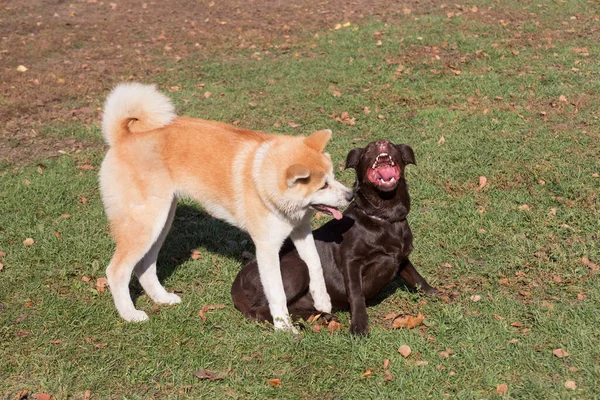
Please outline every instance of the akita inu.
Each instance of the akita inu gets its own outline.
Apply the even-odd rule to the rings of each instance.
[[[148,318],[146,313],[134,307],[128,285],[134,270],[144,290],[156,303],[177,304],[182,300],[176,294],[167,292],[158,280],[156,272],[157,256],[173,221],[178,196],[187,196],[199,202],[209,213],[248,232],[255,244],[261,282],[277,329],[293,329],[289,317],[281,275],[278,253],[285,239],[289,236],[308,267],[310,275],[310,290],[316,310],[331,312],[331,301],[326,289],[321,264],[312,236],[310,221],[315,209],[342,218],[338,207],[348,205],[353,192],[335,180],[331,158],[322,151],[331,137],[331,130],[317,131],[307,137],[293,137],[243,129],[223,123],[176,116],[170,100],[153,86],[136,83],[118,85],[107,98],[102,123],[103,136],[110,147],[101,166],[100,175],[101,193],[117,248],[107,269],[107,278],[116,307],[121,317],[127,321],[142,321]]]

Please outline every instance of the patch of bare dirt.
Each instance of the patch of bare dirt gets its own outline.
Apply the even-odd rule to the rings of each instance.
[[[100,146],[100,141],[88,143],[61,137],[38,137],[39,127],[49,122],[97,124],[102,103],[108,90],[118,82],[127,79],[143,79],[150,82],[153,76],[161,73],[165,64],[182,59],[194,52],[213,54],[221,50],[229,50],[284,40],[293,41],[314,31],[332,28],[337,23],[348,21],[358,23],[361,19],[371,17],[388,21],[410,9],[422,13],[438,6],[431,0],[397,2],[393,0],[358,0],[345,2],[300,0],[295,1],[245,0],[197,1],[193,0],[159,1],[82,0],[64,1],[10,0],[4,2],[0,11],[0,158],[9,164],[23,164],[42,157],[56,155],[59,150],[77,149]]]

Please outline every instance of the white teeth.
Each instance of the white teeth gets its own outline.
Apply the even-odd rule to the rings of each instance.
[[[374,164],[373,162],[372,169],[376,169],[377,165],[376,161]]]
[[[390,180],[390,182],[395,182],[396,181],[394,177],[393,176]]]
[[[395,164],[392,160],[391,165],[391,166],[395,166]]]

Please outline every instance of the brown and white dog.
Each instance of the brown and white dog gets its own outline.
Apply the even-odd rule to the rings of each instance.
[[[117,310],[125,321],[142,321],[148,318],[146,313],[134,307],[128,286],[133,270],[149,297],[157,303],[174,304],[182,301],[176,294],[167,292],[157,279],[156,264],[158,253],[172,224],[178,196],[187,196],[199,202],[209,213],[248,232],[255,244],[261,283],[264,288],[276,329],[294,329],[290,322],[281,275],[278,253],[285,239],[290,237],[310,270],[310,290],[316,310],[331,312],[331,300],[326,290],[321,263],[312,236],[310,221],[315,209],[342,218],[337,207],[348,205],[353,192],[335,180],[331,158],[322,151],[331,137],[331,130],[317,131],[307,137],[286,136],[244,129],[223,123],[176,116],[169,98],[157,91],[155,86],[136,83],[118,85],[107,98],[102,123],[103,135],[110,148],[105,157],[100,172],[101,193],[116,245],[115,253],[107,269],[107,277]]]

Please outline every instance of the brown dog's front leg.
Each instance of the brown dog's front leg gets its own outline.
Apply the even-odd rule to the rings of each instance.
[[[400,277],[405,281],[408,286],[415,290],[420,290],[429,295],[438,295],[442,293],[439,290],[429,285],[427,281],[418,273],[413,265],[408,258],[401,263],[399,273]]]
[[[361,271],[362,267],[356,265],[357,263],[350,260],[344,263],[343,273],[344,277],[346,292],[348,297],[348,301],[350,306],[351,320],[350,332],[354,335],[361,335],[363,336],[368,334],[368,316],[366,306],[366,302],[364,294],[362,290],[362,275]]]

